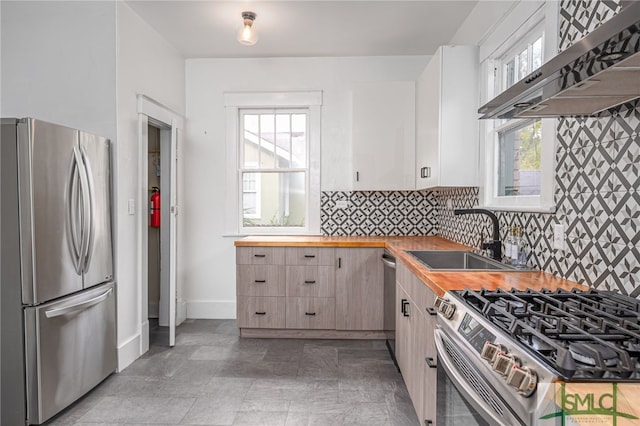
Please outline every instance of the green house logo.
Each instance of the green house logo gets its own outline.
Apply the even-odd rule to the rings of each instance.
[[[540,420],[556,420],[553,424],[562,426],[583,423],[615,426],[627,424],[629,420],[638,420],[637,414],[619,387],[619,383],[605,384],[571,384],[561,383],[557,385],[554,401],[550,406],[554,411],[539,417]]]

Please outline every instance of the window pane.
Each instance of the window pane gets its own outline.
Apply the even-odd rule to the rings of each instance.
[[[290,114],[276,114],[276,130],[275,134],[276,140],[276,162],[278,168],[286,168],[290,167],[291,157],[291,144],[290,121]]]
[[[517,128],[499,133],[499,161],[497,195],[501,196],[540,195],[540,174],[541,162],[540,158],[541,136],[541,120],[537,119]]]
[[[277,173],[263,172],[261,173],[244,173],[243,177],[248,174],[255,175],[252,179],[260,182],[258,191],[255,195],[255,201],[250,198],[243,197],[243,227],[304,227],[306,220],[305,214],[306,208],[306,172]],[[259,215],[253,213],[259,209]]]
[[[518,81],[525,77],[529,72],[528,55],[528,49],[524,49],[517,57],[518,66],[518,70],[517,81]]]
[[[512,60],[506,64],[505,67],[505,89],[511,87],[515,82],[515,60]]]
[[[242,162],[245,168],[257,167],[258,162],[259,142],[259,136],[258,115],[251,114],[247,114],[243,116],[242,126],[243,124],[243,135],[244,139],[243,148],[243,160]]]
[[[260,151],[259,168],[275,168],[275,114],[260,114]]]
[[[307,114],[292,114],[291,118],[292,124],[292,167],[301,168],[307,167],[306,151],[307,143],[307,135],[306,131],[307,127]]]
[[[532,71],[537,69],[538,68],[542,65],[542,37],[540,37],[533,43],[532,48],[532,59],[531,57],[532,65]]]

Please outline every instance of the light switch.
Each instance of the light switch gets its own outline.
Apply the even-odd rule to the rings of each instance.
[[[135,200],[133,199],[129,199],[128,202],[128,214],[131,215],[135,215]]]
[[[565,237],[564,224],[553,224],[553,248],[559,250],[563,251],[565,243]]]

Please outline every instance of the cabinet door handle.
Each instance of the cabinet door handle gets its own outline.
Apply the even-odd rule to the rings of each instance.
[[[255,283],[266,283],[266,280],[255,280]]]
[[[402,306],[401,311],[405,317],[409,317],[410,315],[407,308],[408,308],[409,304],[408,300],[406,299],[402,299]]]
[[[430,178],[431,176],[431,168],[429,167],[422,167],[420,170],[421,174],[421,178]]]
[[[427,307],[426,310],[427,311],[429,315],[434,316],[438,315],[437,314],[437,310],[433,307]]]
[[[359,182],[359,172],[356,172],[356,182]]]
[[[437,368],[437,363],[433,357],[426,357],[425,360],[427,364],[430,368]]]
[[[426,426],[431,426],[433,425],[433,421],[431,420],[426,420],[424,421],[425,425]]]
[[[317,282],[314,280],[305,280],[304,283],[307,284],[314,284]]]
[[[341,267],[341,259],[339,256],[338,261],[338,269],[342,268]]]
[[[266,256],[266,254],[254,254],[254,257],[259,258],[265,258]]]
[[[317,256],[313,255],[304,255],[305,258],[314,258]]]
[[[310,316],[314,316],[317,314],[314,312],[305,312],[305,315]]]
[[[257,315],[266,315],[266,312],[262,311],[258,311],[254,313]]]

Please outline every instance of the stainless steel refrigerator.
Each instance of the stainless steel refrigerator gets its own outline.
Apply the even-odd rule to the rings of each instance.
[[[75,401],[116,370],[116,317],[112,235],[110,144],[107,139],[69,128],[29,118],[21,119],[1,119],[1,161],[0,166],[2,197],[0,214],[2,242],[1,249],[1,394],[0,420],[1,425],[41,424]]]

